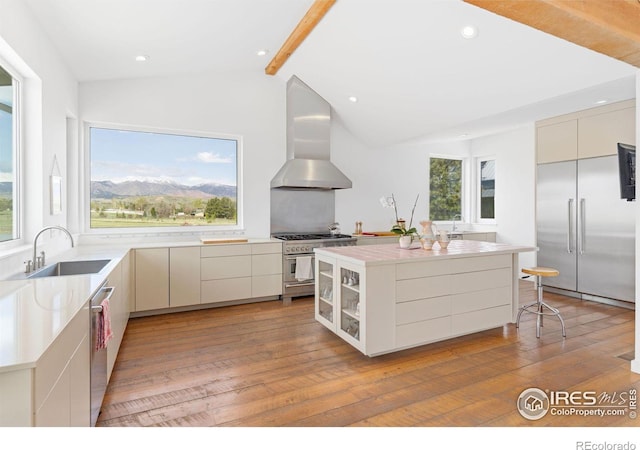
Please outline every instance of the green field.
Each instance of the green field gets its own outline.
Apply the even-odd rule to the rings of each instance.
[[[202,218],[185,217],[172,219],[170,218],[132,218],[128,219],[96,217],[92,214],[91,219],[91,228],[117,228],[150,227],[166,227],[189,226],[209,226],[232,225],[236,224],[235,220],[216,219],[210,222]]]
[[[13,220],[12,211],[8,210],[0,211],[0,241],[4,241],[13,239]]]

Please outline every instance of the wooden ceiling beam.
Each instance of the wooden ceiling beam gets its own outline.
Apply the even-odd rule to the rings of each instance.
[[[265,69],[265,73],[269,75],[275,75],[293,53],[320,21],[337,0],[316,0],[289,36],[277,53],[270,62]]]
[[[640,0],[463,0],[466,2],[576,44],[625,62],[640,68]]]

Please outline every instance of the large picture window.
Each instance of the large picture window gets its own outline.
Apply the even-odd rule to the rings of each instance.
[[[18,116],[17,111],[18,95],[17,82],[7,70],[0,66],[0,242],[10,241],[19,238],[18,216],[18,151]]]
[[[442,221],[457,220],[461,219],[462,209],[463,175],[463,161],[460,159],[453,159],[437,157],[430,157],[430,185],[429,216],[431,221]]]
[[[239,204],[238,191],[240,139],[182,133],[89,126],[90,168],[90,229],[110,229],[114,228],[200,226],[235,227],[239,225]]]

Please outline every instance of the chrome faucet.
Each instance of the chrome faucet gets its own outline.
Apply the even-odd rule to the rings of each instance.
[[[463,216],[462,218],[461,214],[455,214],[453,217],[452,232],[455,232],[456,230],[456,218],[457,218],[461,221],[463,220]]]
[[[27,266],[26,272],[34,271],[44,265],[45,257],[44,251],[41,252],[41,256],[36,256],[37,250],[37,241],[39,237],[43,232],[47,230],[56,229],[65,232],[69,238],[71,242],[71,247],[74,248],[74,243],[73,238],[70,232],[65,228],[61,226],[48,226],[41,229],[36,235],[33,242],[33,260],[26,262]]]

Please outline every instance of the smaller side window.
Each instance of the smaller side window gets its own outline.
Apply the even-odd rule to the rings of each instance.
[[[431,157],[429,174],[430,180],[429,219],[435,221],[444,221],[461,219],[463,204],[463,160],[459,159],[452,159],[441,157]]]
[[[0,242],[8,242],[19,238],[18,209],[18,141],[18,127],[17,118],[19,117],[17,103],[18,97],[17,80],[6,70],[0,65]]]
[[[482,158],[478,160],[477,171],[477,201],[478,221],[495,221],[495,192],[496,170],[496,161],[492,158]]]

